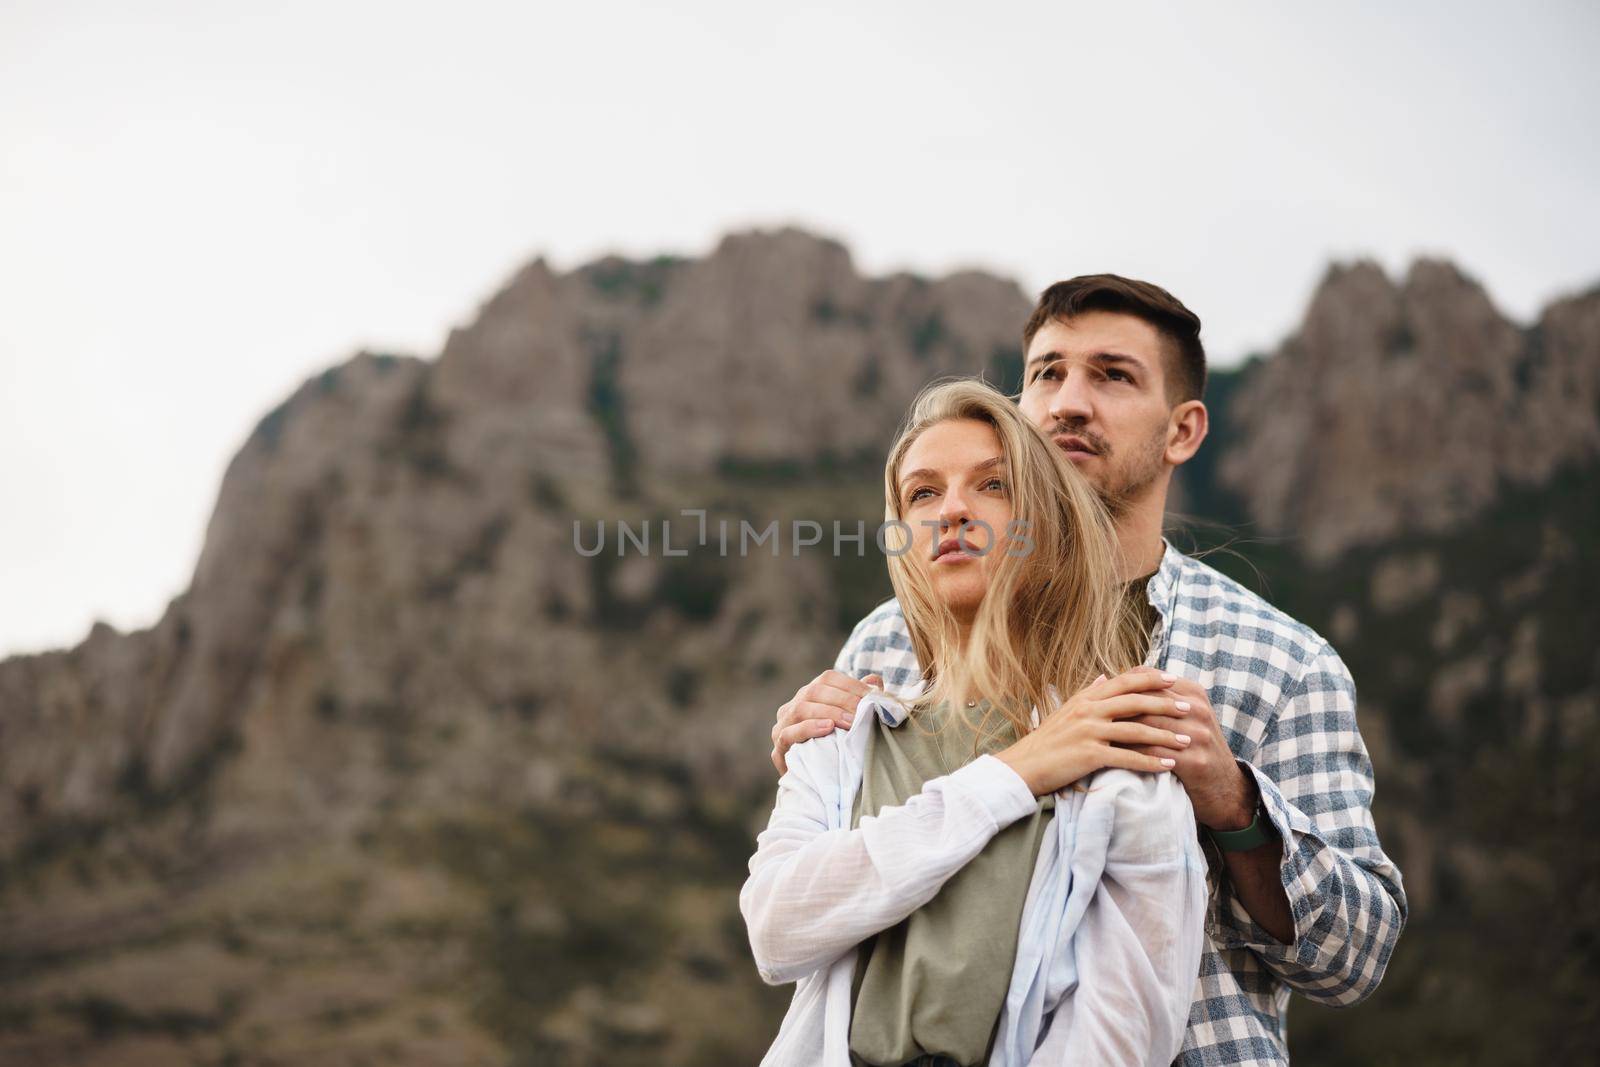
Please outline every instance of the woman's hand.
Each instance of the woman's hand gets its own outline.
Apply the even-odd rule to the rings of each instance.
[[[1187,735],[1127,720],[1148,714],[1182,719],[1190,711],[1190,703],[1170,691],[1178,677],[1154,668],[1139,667],[1109,679],[1103,675],[1043,719],[1039,727],[995,755],[1013,768],[1037,797],[1052,793],[1106,766],[1153,772],[1171,771],[1175,760],[1146,754],[1118,745],[1150,745],[1182,751],[1191,741]]]

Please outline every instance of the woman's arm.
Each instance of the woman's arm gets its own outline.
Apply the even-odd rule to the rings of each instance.
[[[946,880],[978,854],[997,832],[1036,809],[1037,800],[1018,774],[988,753],[943,777],[927,781],[921,793],[860,820],[858,829],[828,829],[828,804],[841,804],[839,759],[843,735],[837,733],[798,744],[788,752],[788,772],[780,779],[776,806],[749,863],[750,874],[739,895],[756,964],[764,982],[775,985],[792,982],[829,963],[866,938],[897,923],[934,896]]]
[[[1182,1048],[1205,942],[1206,867],[1189,798],[1176,777],[1109,770],[1096,775],[1080,816],[1080,830],[1073,856],[1074,894],[1082,887],[1094,894],[1073,935],[1070,966],[1076,967],[1077,986],[1061,1000],[1030,1063],[1035,1067],[1085,1063],[1166,1067]]]

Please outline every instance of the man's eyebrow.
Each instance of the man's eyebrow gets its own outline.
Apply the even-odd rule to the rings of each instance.
[[[1087,359],[1100,363],[1126,363],[1143,369],[1144,361],[1135,356],[1113,351],[1101,351],[1090,354]],[[1067,357],[1059,351],[1049,351],[1033,357],[1026,362],[1025,369],[1030,368],[1037,364],[1046,364],[1061,361]]]
[[[968,470],[968,474],[976,474],[1005,465],[1006,460],[1004,455],[998,455],[989,459],[976,464]],[[900,481],[900,488],[902,492],[908,482],[920,477],[937,477],[939,472],[926,468],[921,468],[904,474]]]

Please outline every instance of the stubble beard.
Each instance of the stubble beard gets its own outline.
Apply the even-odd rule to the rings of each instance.
[[[1164,470],[1165,430],[1165,426],[1135,447],[1125,463],[1117,464],[1109,471],[1107,483],[1095,487],[1112,520],[1120,520],[1145,496]]]

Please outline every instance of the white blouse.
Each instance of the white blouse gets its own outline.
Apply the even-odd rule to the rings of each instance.
[[[1189,798],[1175,775],[1105,769],[1086,778],[1087,791],[1060,789],[1052,827],[1041,843],[1020,922],[1018,950],[988,1067],[1170,1064],[1182,1045],[1205,939],[1206,867]],[[853,969],[859,943],[921,907],[1000,830],[1037,809],[1037,800],[1019,774],[991,753],[979,756],[949,775],[926,781],[921,793],[849,827],[873,712],[894,727],[908,714],[905,704],[876,690],[860,700],[852,726],[792,746],[767,828],[759,834],[739,900],[759,974],[770,985],[798,982],[793,1000],[761,1067],[847,1067]]]

